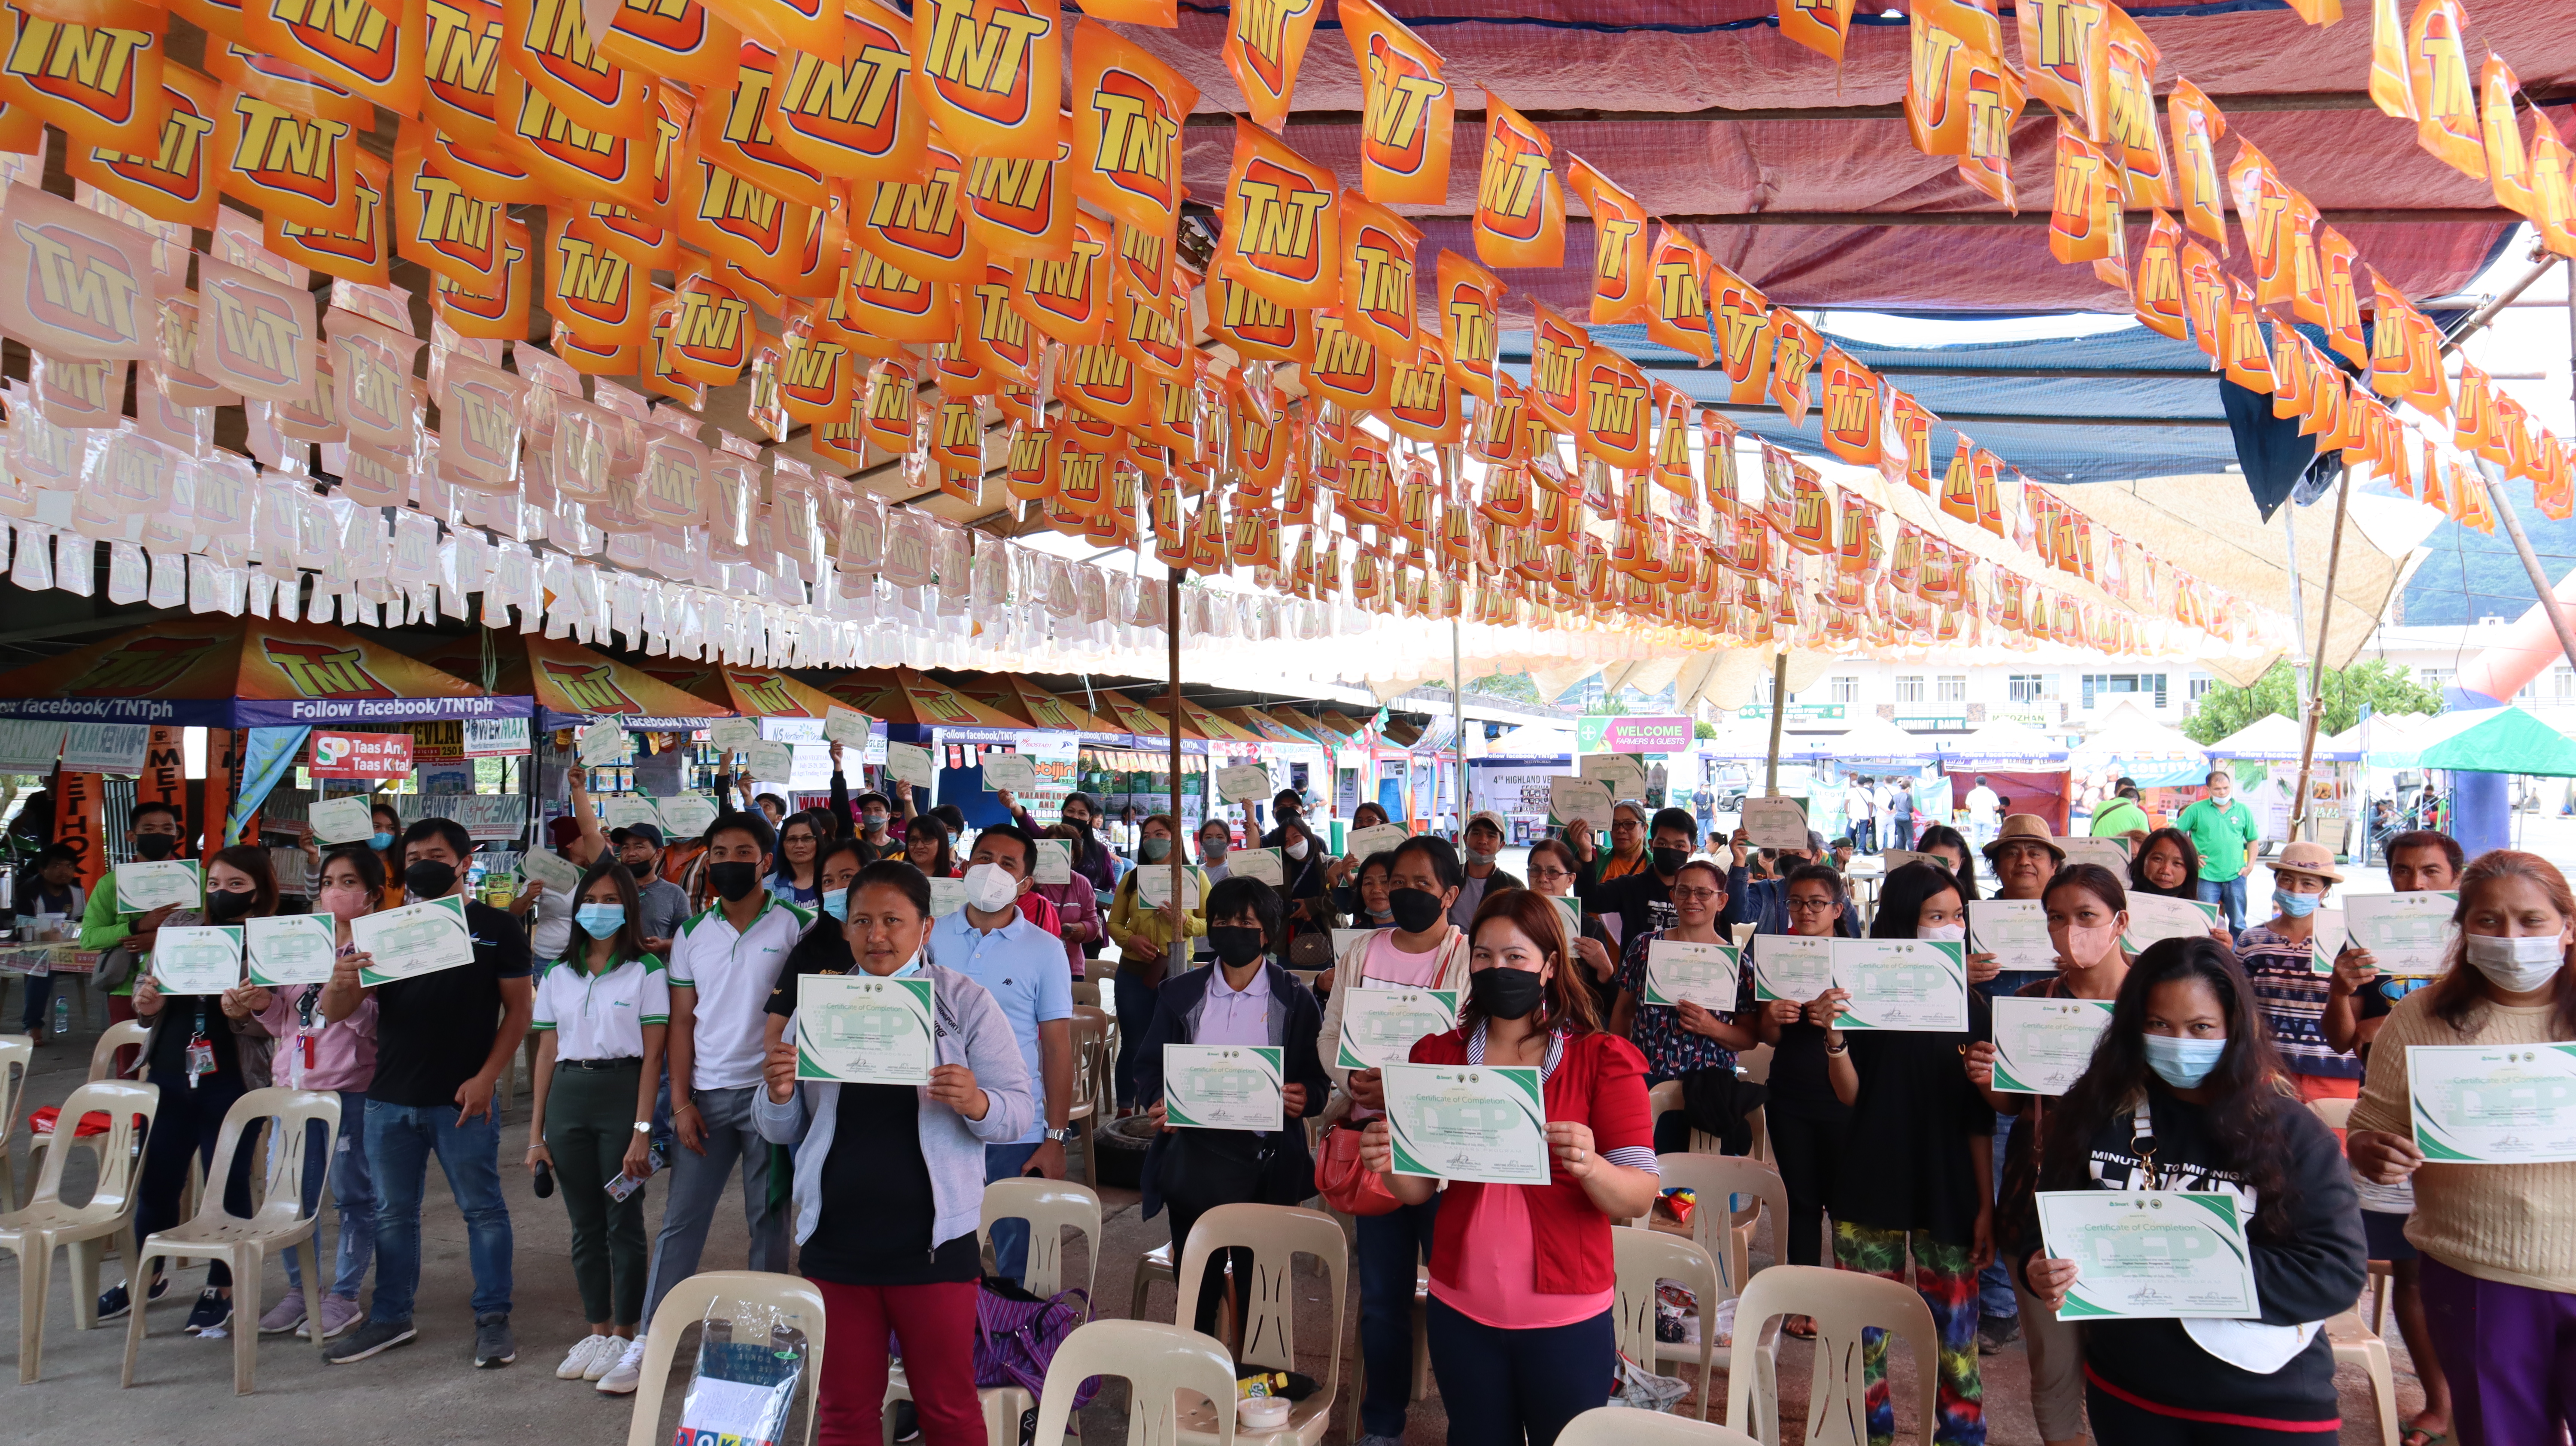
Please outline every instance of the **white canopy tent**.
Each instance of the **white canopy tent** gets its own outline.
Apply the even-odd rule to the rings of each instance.
[[[2301,753],[2302,730],[2296,721],[2275,712],[2264,717],[2209,746],[2208,754],[2218,758],[2276,761],[2295,761]]]

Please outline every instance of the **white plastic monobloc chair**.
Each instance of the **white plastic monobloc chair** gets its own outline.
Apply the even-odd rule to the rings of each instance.
[[[762,1272],[706,1271],[679,1281],[668,1291],[647,1328],[645,1353],[626,1436],[626,1446],[667,1446],[660,1424],[674,1353],[687,1330],[719,1302],[767,1306],[787,1316],[805,1335],[807,1358],[799,1391],[806,1414],[805,1442],[810,1446],[815,1434],[819,1384],[826,1362],[825,1304],[817,1287],[800,1277]],[[880,1342],[860,1348],[883,1349]]]
[[[65,1205],[60,1198],[61,1176],[70,1151],[48,1152],[29,1203],[22,1209],[0,1213],[0,1248],[17,1256],[21,1279],[20,1383],[39,1379],[43,1327],[53,1257],[58,1248],[69,1252],[75,1323],[82,1330],[94,1329],[103,1243],[115,1240],[124,1259],[134,1260],[133,1217],[140,1164],[139,1136],[157,1113],[158,1086],[102,1080],[80,1086],[63,1105],[63,1118],[75,1122],[91,1111],[107,1116],[108,1131],[91,1139],[100,1164],[90,1200],[79,1206]]]
[[[1928,1307],[1911,1288],[1874,1276],[1819,1267],[1776,1265],[1754,1276],[1738,1301],[1735,1328],[1739,1338],[1789,1314],[1807,1315],[1815,1321],[1814,1373],[1804,1440],[1811,1446],[1866,1446],[1869,1441],[1862,1329],[1885,1329],[1900,1338],[1912,1357],[1917,1388],[1913,1428],[1897,1439],[1930,1446],[1937,1418],[1938,1336]],[[1727,1425],[1769,1443],[1780,1443],[1778,1374],[1766,1364],[1750,1371],[1730,1371]]]
[[[1034,1441],[1052,1443],[1063,1439],[1076,1394],[1084,1381],[1094,1376],[1118,1377],[1128,1382],[1128,1446],[1170,1446],[1184,1435],[1181,1393],[1193,1394],[1208,1403],[1202,1411],[1187,1413],[1203,1419],[1216,1446],[1233,1446],[1236,1434],[1237,1371],[1221,1342],[1175,1325],[1131,1320],[1105,1320],[1083,1325],[1063,1340],[1050,1364],[1040,1399]],[[628,1446],[648,1446],[638,1438]]]
[[[0,1035],[0,1205],[14,1205],[19,1200],[7,1146],[18,1120],[18,1109],[27,1077],[31,1071],[35,1047],[31,1035]]]
[[[248,1217],[229,1214],[221,1186],[207,1189],[193,1217],[171,1229],[153,1233],[128,1257],[129,1312],[121,1384],[130,1388],[135,1382],[140,1350],[147,1333],[146,1289],[157,1263],[181,1257],[224,1261],[234,1280],[236,1322],[232,1330],[235,1394],[252,1392],[259,1331],[247,1325],[258,1316],[264,1261],[271,1252],[292,1253],[300,1244],[307,1250],[311,1280],[325,1280],[316,1233],[318,1211],[303,1208],[308,1135],[317,1124],[325,1140],[336,1140],[342,1104],[335,1092],[271,1088],[248,1091],[229,1107],[218,1133],[211,1181],[229,1180],[239,1151],[264,1149],[253,1131],[265,1120],[274,1131],[260,1200]],[[322,1345],[320,1310],[308,1313],[309,1336],[317,1349]]]
[[[1703,1420],[1707,1418],[1712,1365],[1714,1305],[1721,1300],[1718,1269],[1704,1248],[1679,1236],[1649,1229],[1620,1228],[1612,1232],[1616,1286],[1614,1321],[1617,1348],[1630,1359],[1642,1363],[1695,1359],[1699,1369],[1696,1415]],[[1655,1334],[1658,1282],[1665,1277],[1681,1281],[1700,1302],[1701,1340],[1695,1345],[1659,1341]]]
[[[1764,1446],[1759,1440],[1732,1428],[1671,1415],[1616,1407],[1597,1407],[1576,1417],[1557,1435],[1558,1446]]]
[[[1177,1273],[1176,1317],[1193,1314],[1206,1267],[1226,1249],[1248,1249],[1254,1257],[1249,1279],[1237,1279],[1243,1298],[1239,1360],[1245,1365],[1297,1371],[1293,1263],[1298,1254],[1312,1255],[1323,1264],[1327,1278],[1324,1297],[1332,1309],[1323,1371],[1306,1370],[1321,1381],[1320,1389],[1293,1407],[1288,1425],[1263,1434],[1275,1446],[1317,1446],[1330,1424],[1331,1410],[1339,1390],[1345,1314],[1348,1241],[1338,1222],[1326,1213],[1296,1207],[1243,1203],[1216,1206],[1199,1217],[1187,1237]],[[1183,1412],[1178,1425],[1180,1440],[1203,1443],[1216,1438],[1216,1419],[1211,1413]],[[1052,1440],[1041,1430],[1038,1441]]]
[[[139,1020],[127,1020],[109,1026],[95,1043],[87,1069],[86,1082],[94,1083],[114,1078],[114,1055],[122,1048],[139,1048],[149,1040],[149,1027]],[[59,1132],[76,1127],[78,1117],[65,1108],[57,1122],[54,1131],[30,1134],[27,1174],[31,1180],[40,1173],[51,1145]],[[139,1073],[141,1061],[138,1054],[137,1067]]]
[[[1016,1218],[1030,1224],[1030,1234],[1022,1285],[1043,1300],[1070,1288],[1082,1291],[1085,1321],[1092,1315],[1097,1262],[1102,1235],[1103,1210],[1097,1194],[1084,1185],[1035,1177],[1013,1177],[988,1183],[982,1198],[978,1237],[988,1248],[995,1223]],[[1012,1385],[978,1390],[989,1446],[1018,1446],[1020,1419],[1037,1404],[1027,1390]],[[890,1365],[885,1406],[886,1440],[892,1440],[894,1402],[912,1399],[904,1367],[899,1360]],[[1069,1228],[1081,1236],[1086,1254],[1079,1284],[1067,1280],[1063,1260],[1063,1232]]]
[[[1785,1185],[1775,1167],[1746,1157],[1683,1153],[1658,1155],[1661,1189],[1691,1188],[1699,1201],[1691,1221],[1693,1239],[1708,1249],[1720,1268],[1722,1290],[1728,1296],[1741,1295],[1750,1272],[1749,1253],[1762,1210],[1770,1211],[1776,1248],[1784,1248],[1788,1212]],[[1735,1196],[1750,1196],[1751,1202],[1741,1210],[1731,1208]]]

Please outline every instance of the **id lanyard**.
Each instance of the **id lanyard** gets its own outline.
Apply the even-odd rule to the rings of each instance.
[[[195,1011],[192,1034],[185,1051],[185,1069],[189,1089],[196,1089],[202,1076],[214,1072],[216,1065],[213,1048],[206,1032],[205,1006],[201,995]]]
[[[2155,1164],[2156,1151],[2149,1102],[2141,1097],[2133,1118],[2132,1153],[2139,1161],[2149,1191],[2167,1190],[2174,1173]]]
[[[316,1017],[319,998],[323,985],[308,986],[296,1003],[297,1027],[297,1046],[288,1056],[291,1088],[302,1089],[305,1075],[315,1067],[317,1042],[324,1026]]]

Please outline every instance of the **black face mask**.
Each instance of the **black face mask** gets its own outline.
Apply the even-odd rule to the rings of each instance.
[[[1389,898],[1391,915],[1399,930],[1410,933],[1422,933],[1434,927],[1441,919],[1445,911],[1438,895],[1421,889],[1400,888],[1390,891]]]
[[[206,896],[206,912],[210,918],[220,921],[237,919],[248,913],[255,904],[256,892],[248,890],[209,890]]]
[[[739,901],[748,896],[759,884],[759,866],[750,862],[729,861],[710,864],[708,872],[710,882],[716,891],[729,901]]]
[[[147,860],[163,860],[175,852],[178,842],[176,835],[160,833],[142,833],[135,836],[134,845],[137,852]]]
[[[1495,965],[1472,974],[1469,983],[1470,1004],[1490,1018],[1517,1020],[1528,1016],[1544,1002],[1545,986],[1540,973]]]
[[[457,876],[453,866],[443,862],[423,861],[408,864],[403,875],[405,887],[413,895],[423,899],[443,897],[454,889]]]
[[[1690,852],[1685,849],[1657,847],[1650,850],[1652,865],[1659,875],[1672,876],[1689,860]]]
[[[1266,939],[1265,932],[1257,928],[1211,926],[1206,936],[1215,955],[1228,966],[1241,967],[1260,957],[1264,950]]]

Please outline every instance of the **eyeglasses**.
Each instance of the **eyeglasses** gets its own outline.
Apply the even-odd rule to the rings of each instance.
[[[1793,898],[1788,901],[1787,908],[1794,913],[1813,913],[1822,912],[1837,907],[1836,901],[1829,899]]]
[[[1710,902],[1724,897],[1722,891],[1709,888],[1685,889],[1676,888],[1669,891],[1671,899],[1674,903],[1695,904]]]

